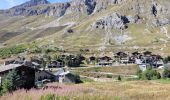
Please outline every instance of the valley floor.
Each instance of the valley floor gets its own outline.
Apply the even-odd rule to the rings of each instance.
[[[49,100],[54,100],[52,99],[47,99],[50,98],[57,98],[55,99],[58,100],[169,100],[170,98],[170,81],[168,80],[159,80],[155,81],[132,81],[112,82],[88,82],[80,84],[61,84],[55,83],[49,84],[49,88],[50,86],[51,88],[37,90],[33,89],[28,91],[23,90],[19,90],[11,94],[6,95],[0,98],[2,100]],[[58,98],[60,98],[60,99],[56,99]]]

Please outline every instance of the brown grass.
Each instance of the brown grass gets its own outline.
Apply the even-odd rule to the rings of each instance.
[[[55,94],[59,96],[66,96],[72,100],[169,100],[170,98],[170,85],[168,84],[163,84],[157,83],[154,81],[133,81],[129,82],[119,82],[101,83],[97,82],[87,83],[75,85],[61,85],[61,88],[56,90],[55,89],[37,90],[32,89],[32,90],[26,92],[25,90],[19,90],[11,94],[6,95],[0,98],[2,100],[37,100],[43,95],[50,94]],[[58,84],[54,83],[53,82],[53,86],[58,86]]]

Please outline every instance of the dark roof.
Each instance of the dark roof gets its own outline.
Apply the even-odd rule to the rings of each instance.
[[[149,51],[146,51],[142,53],[145,55],[151,55],[153,53]]]
[[[101,60],[112,60],[110,57],[106,56],[99,58]]]
[[[135,52],[133,52],[132,55],[137,55],[141,54],[137,51]]]
[[[3,66],[0,66],[0,72],[5,72],[6,71],[12,70],[20,67],[28,67],[33,69],[37,69],[23,64],[9,64],[9,65],[3,65]],[[38,69],[37,70],[38,70]]]

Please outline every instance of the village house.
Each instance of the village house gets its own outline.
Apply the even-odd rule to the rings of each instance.
[[[54,74],[49,71],[43,70],[38,70],[35,74],[35,83],[39,81],[47,80],[47,79],[51,81],[51,82],[54,81],[55,81],[56,76]]]
[[[113,62],[112,58],[111,58],[107,56],[103,56],[105,57],[100,57],[98,60],[98,64],[96,65],[101,66],[112,66]]]
[[[64,62],[61,60],[55,60],[51,61],[51,62],[48,66],[48,68],[60,68],[64,67]]]
[[[89,64],[94,64],[97,58],[93,56],[89,57]]]
[[[114,56],[117,61],[118,62],[122,64],[126,64],[130,61],[129,60],[128,54],[127,54],[123,52],[119,52],[114,55]]]
[[[153,52],[147,51],[143,52],[143,55],[138,56],[140,57],[135,58],[136,64],[138,64],[140,69],[144,71],[145,70],[149,67],[157,68],[162,67],[160,68],[164,67],[164,65],[163,58],[159,55],[155,55],[151,53]]]
[[[3,81],[3,80],[9,72],[15,69],[17,73],[20,77],[21,84],[20,88],[30,89],[31,88],[35,86],[35,72],[38,70],[34,68],[23,64],[7,64],[9,65],[4,65],[0,67],[0,78],[2,83]]]

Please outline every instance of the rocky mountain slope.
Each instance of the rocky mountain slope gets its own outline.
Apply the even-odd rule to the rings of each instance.
[[[134,49],[142,47],[145,48],[153,48],[166,51],[169,49],[170,27],[170,0],[73,0],[69,2],[63,3],[58,3],[52,4],[46,0],[32,0],[25,3],[9,9],[0,11],[0,42],[7,45],[19,43],[25,43],[35,41],[40,45],[45,44],[52,44],[61,47],[70,49],[75,47],[80,48],[94,48],[98,50],[102,50],[110,47],[115,48],[121,45],[125,48],[132,48]]]

